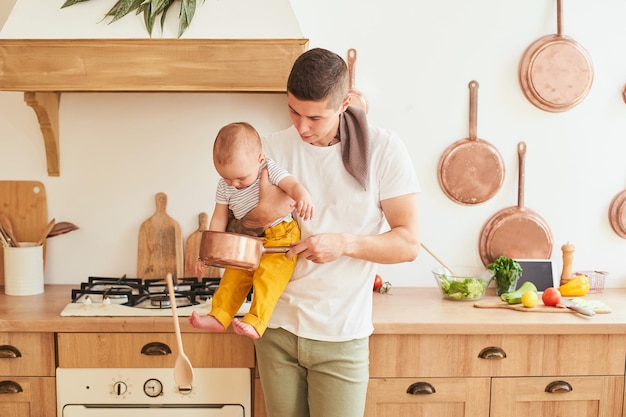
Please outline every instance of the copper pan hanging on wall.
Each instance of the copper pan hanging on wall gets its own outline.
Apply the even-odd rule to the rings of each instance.
[[[609,207],[609,221],[612,228],[617,235],[621,237],[626,239],[626,189],[620,192],[613,198]]]
[[[439,160],[438,169],[438,179],[440,186],[446,195],[455,202],[468,205],[481,203],[493,197],[501,187],[504,177],[504,165],[499,151],[490,143],[477,137],[477,92],[479,85],[477,81],[470,81],[469,137],[455,142],[446,149]]]
[[[560,112],[568,110],[580,103],[587,95],[591,87],[593,79],[593,66],[589,54],[580,44],[570,37],[563,35],[562,22],[562,0],[557,0],[557,33],[539,38],[526,49],[519,64],[519,80],[523,93],[530,102],[539,109],[551,112]]]
[[[484,225],[480,233],[479,246],[479,251],[482,262],[486,266],[502,255],[516,259],[550,259],[553,245],[551,232],[546,222],[539,214],[524,206],[525,159],[526,149],[526,142],[518,142],[519,167],[518,190],[518,205],[503,209],[494,214]]]
[[[357,52],[355,48],[350,48],[347,53],[348,58],[347,62],[349,73],[349,91],[348,95],[351,99],[350,104],[354,106],[363,109],[367,113],[368,109],[368,105],[367,101],[365,97],[360,91],[355,88],[355,69],[357,56]]]

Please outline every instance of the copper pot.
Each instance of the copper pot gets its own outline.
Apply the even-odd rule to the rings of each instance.
[[[519,168],[518,205],[503,209],[496,213],[486,222],[481,231],[479,243],[479,251],[482,262],[486,266],[502,255],[512,258],[523,259],[550,259],[553,244],[551,232],[546,222],[539,214],[524,206],[524,167],[526,148],[525,142],[518,142]]]
[[[490,143],[477,137],[477,92],[479,85],[477,81],[470,81],[468,86],[470,90],[469,116],[469,137],[455,142],[446,149],[439,160],[438,169],[438,180],[441,188],[448,197],[456,202],[468,205],[482,203],[495,195],[502,185],[504,178],[504,164],[498,150]]]
[[[262,255],[266,253],[285,253],[291,248],[288,246],[272,246],[264,247],[261,239],[250,236],[228,232],[206,231],[202,231],[202,234],[199,253],[199,260],[206,266],[211,266],[226,267],[247,270],[254,270],[258,267]]]
[[[609,209],[609,221],[612,228],[615,233],[619,236],[626,239],[626,190],[623,190],[615,196],[612,200]]]
[[[588,53],[579,43],[562,33],[562,0],[557,0],[557,34],[548,35],[538,39],[527,48],[522,57],[519,67],[519,81],[524,94],[529,101],[539,109],[551,112],[560,112],[568,110],[580,103],[587,95],[591,87],[593,79],[593,66]]]

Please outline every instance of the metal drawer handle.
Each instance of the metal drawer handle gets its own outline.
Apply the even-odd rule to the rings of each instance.
[[[498,360],[506,358],[507,356],[503,349],[493,346],[492,346],[482,349],[478,356],[479,358],[484,359],[498,359]]]
[[[16,382],[8,380],[4,381],[0,381],[0,394],[17,394],[23,391],[22,387]]]
[[[150,342],[142,347],[141,354],[145,355],[154,356],[164,356],[172,353],[171,349],[168,345],[161,342]]]
[[[412,384],[408,387],[406,392],[412,395],[425,395],[434,394],[436,391],[434,387],[430,383],[424,382],[417,382]]]
[[[546,386],[545,391],[545,392],[552,393],[565,393],[573,391],[573,387],[567,382],[565,381],[558,380],[550,383]]]
[[[22,356],[21,352],[15,347],[10,345],[4,345],[0,346],[0,358],[17,358]]]

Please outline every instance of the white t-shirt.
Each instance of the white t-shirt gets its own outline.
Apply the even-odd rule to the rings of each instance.
[[[370,177],[367,191],[346,171],[342,161],[340,144],[323,148],[303,142],[293,126],[263,139],[264,150],[276,163],[286,169],[307,188],[311,195],[315,209],[314,220],[304,221],[298,220],[303,238],[319,233],[330,232],[342,232],[360,235],[377,235],[389,230],[379,201],[421,191],[414,168],[404,144],[398,136],[392,132],[370,126]],[[324,341],[344,341],[369,336],[372,332],[372,287],[378,264],[343,256],[335,261],[323,264],[318,264],[299,258],[293,276],[279,300],[269,324],[271,328],[281,327],[299,336]]]

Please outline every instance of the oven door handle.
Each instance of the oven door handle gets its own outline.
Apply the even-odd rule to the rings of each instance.
[[[151,356],[163,356],[167,355],[172,354],[172,350],[167,344],[160,342],[150,342],[142,347],[141,354]]]

